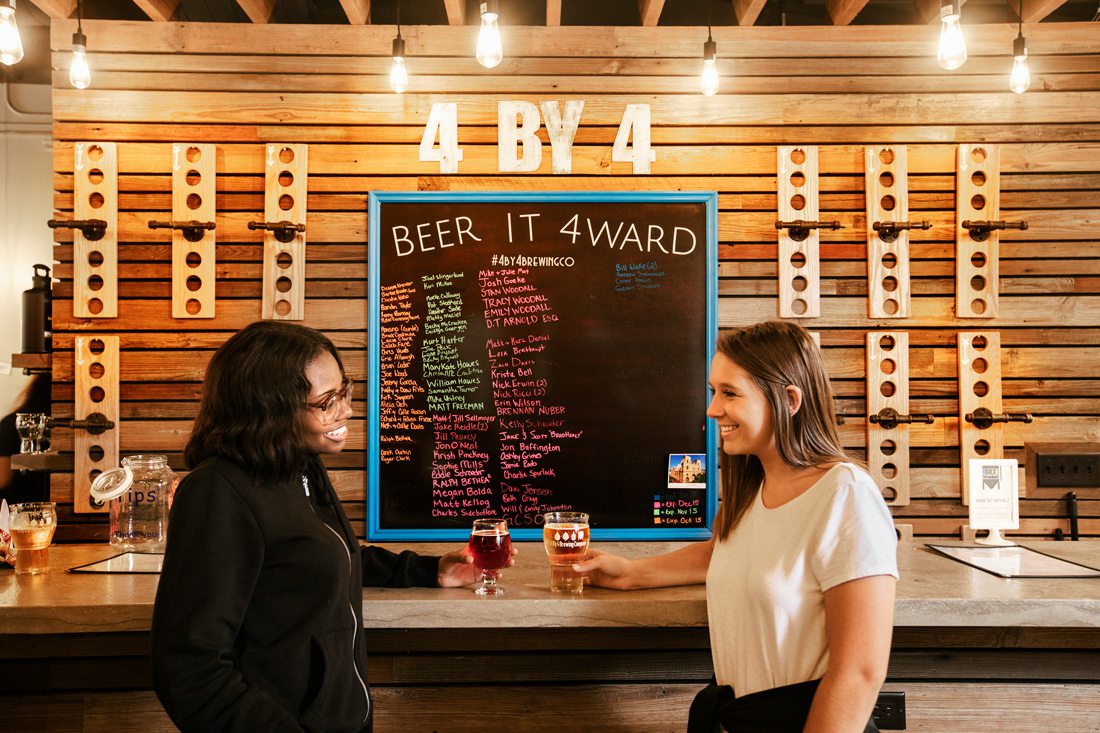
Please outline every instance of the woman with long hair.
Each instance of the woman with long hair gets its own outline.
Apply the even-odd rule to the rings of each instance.
[[[893,604],[897,574],[896,537],[891,516],[872,477],[846,457],[838,436],[832,394],[819,349],[804,328],[776,320],[725,333],[719,338],[708,381],[713,395],[706,414],[717,422],[724,458],[721,470],[723,497],[711,540],[691,544],[666,555],[630,560],[596,551],[575,567],[595,585],[623,589],[706,583],[709,626],[716,683],[696,697],[689,730],[711,731],[718,722],[728,731],[848,733],[877,730],[869,718],[887,669],[893,622]]]
[[[258,322],[236,333],[214,354],[205,377],[201,405],[184,455],[191,472],[178,487],[171,510],[169,536],[152,619],[153,686],[170,717],[183,731],[370,731],[373,708],[366,680],[362,609],[362,586],[458,586],[474,582],[480,576],[465,548],[436,558],[360,545],[320,459],[340,452],[347,442],[353,385],[331,340],[311,328],[280,322]]]

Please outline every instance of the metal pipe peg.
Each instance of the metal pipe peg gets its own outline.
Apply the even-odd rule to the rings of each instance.
[[[216,226],[215,222],[210,221],[206,222],[194,221],[164,221],[150,220],[147,225],[151,229],[166,229],[181,230],[185,239],[191,242],[196,242],[201,241],[204,235],[204,230],[214,230]]]
[[[115,428],[115,423],[100,412],[93,412],[84,419],[80,420],[69,418],[48,418],[47,422],[50,428],[69,428],[75,430],[85,430],[92,435],[98,435]]]
[[[306,231],[306,226],[302,223],[293,223],[285,220],[277,222],[270,222],[250,221],[247,226],[249,230],[259,230],[272,231],[276,240],[282,243],[288,243],[294,240],[297,233]]]
[[[989,408],[981,407],[972,412],[964,415],[964,421],[972,423],[977,429],[986,429],[990,427],[995,423],[1020,422],[1025,423],[1029,423],[1033,422],[1033,417],[1029,413],[1015,414],[994,414]]]
[[[843,228],[838,220],[828,221],[792,220],[794,221],[776,221],[775,226],[777,230],[788,229],[788,235],[792,241],[803,241],[808,238],[810,231],[814,229],[830,229],[834,230]]]
[[[881,241],[889,243],[896,241],[901,231],[914,229],[927,230],[932,227],[931,223],[927,221],[911,222],[887,222],[875,221],[872,226],[873,230],[877,232]]]
[[[105,220],[97,219],[75,220],[60,220],[50,219],[47,223],[49,228],[54,229],[79,229],[85,238],[90,241],[97,241],[103,238],[108,224]]]
[[[989,238],[989,233],[994,230],[1005,230],[1009,229],[1026,230],[1029,228],[1028,222],[1024,221],[1016,222],[1009,222],[1001,220],[994,221],[980,220],[964,220],[960,225],[968,230],[971,238],[975,241],[984,241]]]
[[[873,424],[877,424],[884,429],[892,429],[899,424],[921,423],[930,424],[934,422],[935,416],[931,414],[918,414],[914,415],[906,414],[900,414],[893,408],[886,407],[881,409],[878,413],[874,414],[868,416],[868,421]]]

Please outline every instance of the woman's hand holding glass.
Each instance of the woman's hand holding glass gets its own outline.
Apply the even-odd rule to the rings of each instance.
[[[581,562],[574,563],[573,568],[579,575],[585,576],[587,582],[593,586],[622,590],[629,590],[636,587],[630,580],[630,568],[632,561],[623,557],[595,550],[589,549]]]
[[[466,586],[481,580],[481,570],[475,565],[473,556],[468,545],[460,549],[446,553],[440,559],[437,579],[439,586],[445,588]],[[513,544],[511,551],[511,557],[508,562],[508,566],[514,565],[514,557],[518,552]]]

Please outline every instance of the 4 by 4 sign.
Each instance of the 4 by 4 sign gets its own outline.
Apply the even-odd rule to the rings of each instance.
[[[542,143],[537,134],[541,126],[545,124],[552,151],[552,173],[557,174],[571,174],[572,146],[584,107],[584,101],[567,101],[563,112],[557,101],[543,101],[538,105],[525,101],[500,101],[498,105],[498,170],[503,173],[533,172],[542,165]],[[419,146],[419,161],[439,161],[440,173],[457,174],[463,154],[458,145],[458,116],[457,103],[434,103]],[[649,174],[656,155],[650,144],[650,106],[646,104],[628,104],[621,119],[612,149],[612,162],[632,162],[633,174]]]

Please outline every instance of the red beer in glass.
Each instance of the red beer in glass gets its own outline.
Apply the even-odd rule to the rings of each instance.
[[[508,565],[511,555],[511,543],[506,521],[498,518],[475,519],[469,542],[469,550],[474,562],[475,567],[482,571],[482,584],[475,592],[480,595],[501,595],[504,591],[498,584],[501,569]]]

